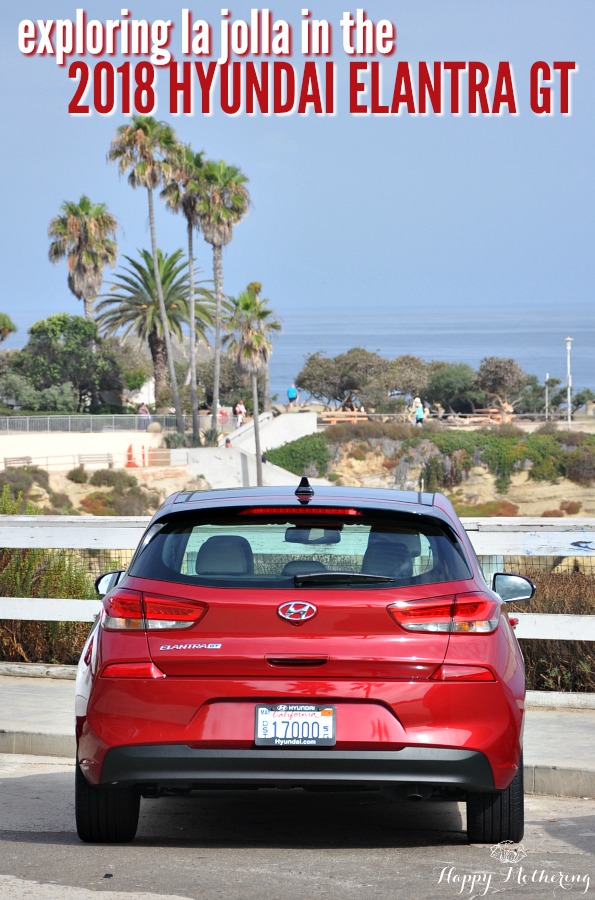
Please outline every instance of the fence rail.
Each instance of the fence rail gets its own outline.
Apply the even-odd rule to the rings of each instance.
[[[505,557],[526,558],[548,557],[560,567],[564,560],[575,566],[590,562],[595,577],[595,519],[542,518],[497,518],[479,519],[463,518],[463,523],[487,576],[503,569]],[[148,517],[0,516],[0,548],[37,548],[129,552],[135,549],[148,522]],[[99,600],[85,600],[0,597],[0,619],[15,619],[45,621],[92,621],[99,609]],[[595,615],[515,614],[519,621],[517,636],[521,638],[580,640],[595,641]]]
[[[0,416],[0,433],[50,433],[54,432],[71,433],[93,433],[127,431],[145,432],[148,423],[147,419],[135,414],[94,415],[90,414],[74,415]],[[174,414],[160,415],[153,415],[152,420],[161,424],[163,431],[176,431],[176,418]],[[223,410],[219,417],[218,430],[230,430],[236,427],[236,417]],[[206,430],[212,426],[212,415],[199,415],[199,430]],[[192,416],[184,415],[184,426],[186,431],[192,432]]]

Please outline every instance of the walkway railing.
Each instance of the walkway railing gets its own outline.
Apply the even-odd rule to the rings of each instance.
[[[121,431],[145,431],[147,427],[146,419],[136,414],[122,415],[101,415],[82,414],[74,415],[0,416],[0,433],[44,433],[53,432],[76,433],[95,433]],[[174,414],[169,415],[154,415],[151,419],[161,424],[163,431],[176,431],[176,418]],[[236,426],[236,416],[223,412],[219,417],[218,430],[233,430]],[[199,415],[199,430],[206,430],[212,426],[212,415]],[[192,418],[188,415],[184,415],[184,426],[186,431],[192,432]]]
[[[465,518],[463,522],[488,579],[494,572],[510,566],[510,557],[535,560],[547,558],[558,572],[582,566],[595,575],[595,519]],[[148,521],[145,517],[106,517],[0,516],[0,548],[41,548],[130,552],[135,549]],[[7,597],[0,599],[0,619],[13,619],[47,621],[92,621],[100,607],[99,600],[44,599]],[[532,638],[579,640],[595,640],[595,615],[569,615],[535,614],[528,612],[514,615],[519,619],[517,637]]]

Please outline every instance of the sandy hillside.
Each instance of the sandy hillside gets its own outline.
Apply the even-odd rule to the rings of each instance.
[[[554,510],[560,510],[560,504],[571,502],[582,504],[576,514],[581,517],[595,517],[595,486],[587,488],[565,479],[560,479],[555,483],[531,480],[527,471],[514,473],[509,490],[504,494],[498,494],[495,487],[495,477],[483,466],[474,466],[467,477],[451,494],[457,503],[476,506],[495,500],[506,500],[518,507],[517,515],[537,517]],[[360,448],[348,444],[343,448],[340,458],[333,463],[333,470],[340,480],[340,484],[367,487],[418,489],[421,468],[408,469],[406,482],[395,483],[395,471],[387,466],[387,459],[380,448],[363,455]]]

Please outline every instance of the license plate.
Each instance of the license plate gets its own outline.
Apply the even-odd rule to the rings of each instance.
[[[277,704],[273,705],[260,705],[256,706],[255,741],[256,746],[268,746],[280,748],[334,746],[336,742],[336,708],[332,706],[311,704]]]

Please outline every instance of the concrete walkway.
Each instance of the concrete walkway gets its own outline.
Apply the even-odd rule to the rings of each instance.
[[[4,674],[8,672],[23,672],[27,667],[1,663],[0,668],[0,752],[75,758],[74,726],[74,667],[29,667],[28,671],[37,672],[40,677]],[[578,709],[566,706],[540,706],[541,695],[529,694],[525,730],[525,769],[527,793],[575,797],[595,797],[595,707]],[[565,695],[548,695],[549,702],[565,703]],[[48,677],[48,672],[63,677]]]
[[[186,450],[189,470],[194,476],[202,476],[213,489],[247,487],[257,485],[253,421],[249,420],[245,425],[228,435],[231,441],[231,449],[226,449],[223,443],[217,448],[199,448]],[[303,413],[287,413],[274,417],[270,414],[263,414],[260,418],[260,436],[262,453],[317,431],[317,421],[316,412]],[[262,465],[263,486],[271,486],[297,484],[298,476],[268,462]],[[331,484],[325,479],[310,478],[312,484]]]

